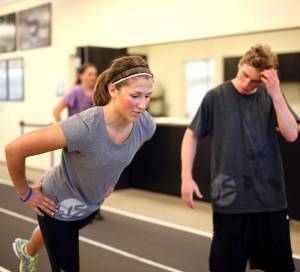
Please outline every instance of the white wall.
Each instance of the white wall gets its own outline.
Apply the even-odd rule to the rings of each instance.
[[[55,93],[57,80],[64,79],[66,89],[72,85],[74,78],[74,61],[75,47],[83,45],[89,45],[115,47],[123,47],[192,39],[263,30],[300,26],[300,17],[297,13],[300,8],[300,1],[296,0],[281,1],[265,0],[246,0],[242,1],[232,0],[213,0],[209,1],[199,0],[154,0],[150,1],[142,0],[22,0],[12,1],[0,6],[0,16],[51,2],[52,6],[52,44],[48,47],[23,51],[1,54],[0,59],[23,57],[24,61],[25,85],[25,99],[23,103],[0,102],[0,161],[5,161],[4,145],[19,134],[19,121],[23,119],[27,122],[46,123],[52,122],[51,109],[58,100]],[[176,66],[183,62],[175,57],[180,53],[186,60],[190,55],[174,48],[174,51],[166,51],[162,46],[162,50],[166,56],[167,64],[162,64],[154,57],[150,59],[154,67],[162,66],[157,71],[162,82],[170,85],[168,93],[169,111],[171,115],[182,116],[183,110],[179,102],[184,97],[182,93],[183,81],[175,82],[180,79],[182,66]],[[237,54],[245,49],[245,43],[231,44],[230,37],[225,45],[210,41],[203,41],[197,49],[198,57],[215,56],[219,64],[221,54],[229,54],[237,49]],[[47,168],[49,164],[49,155],[28,159],[28,165],[40,168]],[[153,55],[160,54],[155,48],[149,48]],[[172,73],[167,72],[170,65],[176,67]],[[162,69],[166,65],[166,69]]]
[[[61,42],[67,38],[76,42],[92,44],[92,43],[118,47],[192,39],[212,37],[231,34],[286,28],[300,26],[299,12],[300,8],[300,1],[296,0],[277,1],[271,0],[209,0],[163,0],[154,0],[150,1],[145,0],[50,0],[21,0],[9,2],[5,5],[0,5],[0,15],[38,5],[47,2],[53,2],[53,21],[56,38],[61,38]]]

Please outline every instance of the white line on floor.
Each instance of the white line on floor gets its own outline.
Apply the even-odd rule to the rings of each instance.
[[[103,244],[87,238],[80,236],[80,240],[89,244],[93,245],[97,247],[100,247],[107,250],[131,259],[133,259],[143,263],[147,264],[151,266],[157,267],[164,270],[168,271],[177,272],[183,272],[183,271],[167,266],[161,264],[150,260],[145,258],[140,257],[138,256],[116,248]]]
[[[145,258],[127,252],[119,249],[93,240],[82,236],[80,236],[79,239],[81,241],[100,248],[110,251],[114,253],[140,262],[163,270],[173,272],[183,272],[183,271],[164,265]],[[37,224],[37,221],[31,218],[12,211],[0,207],[0,212],[4,213],[5,214],[30,223]]]
[[[212,233],[201,231],[200,230],[191,228],[176,224],[152,218],[125,211],[107,206],[106,205],[102,205],[101,209],[105,211],[106,211],[131,218],[138,220],[155,224],[162,226],[167,227],[178,230],[188,232],[193,234],[202,236],[210,238],[212,238]],[[12,186],[12,183],[6,180],[2,179],[0,179],[0,184],[4,184],[7,185]],[[294,254],[293,253],[293,258],[299,260],[300,260],[300,255]]]
[[[167,222],[165,221],[159,220],[144,216],[136,214],[121,210],[117,209],[105,205],[101,205],[101,210],[106,211],[113,213],[131,218],[142,221],[155,224],[162,226],[167,227],[181,231],[183,231],[202,236],[210,238],[212,238],[212,233],[206,232],[191,228],[186,227],[172,223]],[[293,254],[293,258],[299,260],[300,260],[300,255]]]
[[[1,266],[0,267],[0,272],[12,272],[8,270]]]
[[[20,214],[10,210],[5,209],[0,207],[0,212],[1,212],[8,215],[22,220],[33,224],[38,224],[37,220],[35,220],[31,218]]]
[[[101,205],[101,210],[106,211],[113,213],[131,218],[149,223],[155,224],[166,227],[194,234],[210,238],[212,237],[212,233],[202,231],[197,229],[187,227],[173,223],[165,222],[167,221],[160,220],[145,216],[129,212],[114,208],[105,205]]]

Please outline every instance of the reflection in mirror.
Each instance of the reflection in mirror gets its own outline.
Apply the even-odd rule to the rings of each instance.
[[[127,53],[146,55],[150,67],[154,74],[157,87],[158,95],[162,100],[159,104],[155,98],[153,103],[158,105],[156,109],[154,104],[152,109],[155,111],[157,116],[162,116],[184,118],[191,118],[195,110],[199,105],[203,96],[210,88],[224,82],[224,58],[240,56],[244,54],[251,46],[260,43],[270,45],[273,51],[279,54],[300,52],[300,28],[289,29],[222,37],[181,42],[162,44],[158,44],[129,48]],[[300,116],[300,78],[295,81],[282,81],[281,84],[282,89],[289,103],[295,112]],[[197,79],[193,77],[194,74],[187,73],[188,67],[194,64],[199,66],[199,73]],[[300,69],[300,58],[297,65],[288,65],[280,69]],[[202,65],[207,65],[207,69],[202,69]]]

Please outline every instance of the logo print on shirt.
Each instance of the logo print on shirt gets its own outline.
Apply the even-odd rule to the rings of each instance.
[[[85,203],[78,200],[74,198],[68,198],[70,199],[66,199],[59,203],[59,210],[58,212],[61,217],[65,218],[80,217],[84,215],[84,210],[87,209],[87,205]]]
[[[230,205],[235,199],[237,194],[236,189],[236,182],[230,177],[224,174],[221,174],[216,177],[212,183],[212,193],[211,195],[213,200],[216,205],[224,207]]]

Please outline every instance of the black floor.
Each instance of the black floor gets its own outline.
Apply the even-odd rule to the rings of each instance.
[[[104,212],[104,221],[95,221],[84,229],[81,233],[84,241],[80,241],[81,259],[81,271],[86,272],[96,272],[100,271],[107,272],[160,272],[165,271],[208,272],[208,257],[210,242],[209,238],[148,223],[115,214]],[[27,222],[5,212],[7,210],[35,219],[34,213],[24,205],[20,203],[13,188],[0,184],[0,208],[5,209],[0,212],[0,266],[12,271],[18,271],[18,261],[12,250],[11,244],[15,237],[20,237],[25,238],[29,237],[34,227],[33,222]],[[44,272],[50,271],[49,265],[45,250],[42,250],[39,261],[38,272]],[[145,261],[139,261],[123,255],[127,253],[146,259]],[[298,272],[300,270],[300,260],[295,260]],[[121,254],[111,251],[111,250],[121,250]],[[148,264],[146,260],[154,262],[154,265]],[[112,247],[108,249],[103,248],[102,245]],[[160,268],[159,264],[165,266]],[[94,241],[98,245],[93,245]]]

